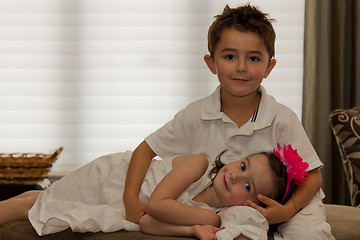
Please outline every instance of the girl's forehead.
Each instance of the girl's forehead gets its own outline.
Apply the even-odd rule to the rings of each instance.
[[[264,154],[257,154],[241,159],[228,163],[231,164],[236,164],[242,162],[250,162],[254,164],[252,165],[264,164],[264,163],[269,161],[266,155]],[[267,164],[264,165],[267,166]]]
[[[249,160],[253,162],[259,162],[259,164],[266,162],[268,162],[268,157],[264,154],[261,153],[253,155],[247,158],[249,159]]]
[[[271,193],[273,185],[273,181],[269,160],[266,155],[262,154],[256,154],[258,155],[251,156],[249,159],[249,163],[251,163],[252,169],[250,169],[252,177],[257,189],[257,192],[264,195],[268,195]]]

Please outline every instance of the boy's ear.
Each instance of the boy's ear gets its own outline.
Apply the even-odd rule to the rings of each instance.
[[[204,60],[208,67],[210,71],[214,74],[216,74],[216,70],[215,63],[213,57],[211,57],[211,56],[207,54],[207,55],[204,56]]]
[[[275,67],[276,63],[276,59],[272,59],[270,60],[264,75],[264,78],[267,78],[271,72],[274,67]]]

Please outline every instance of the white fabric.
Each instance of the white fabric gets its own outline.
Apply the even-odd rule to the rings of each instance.
[[[217,155],[224,150],[228,149],[222,157],[222,161],[226,163],[241,159],[260,152],[272,152],[278,142],[281,145],[290,144],[296,149],[305,162],[309,163],[308,171],[323,166],[316,152],[311,144],[301,123],[294,112],[287,107],[279,103],[271,96],[267,94],[264,87],[260,86],[259,90],[262,94],[258,112],[255,122],[251,121],[251,119],[240,128],[228,117],[221,111],[220,90],[219,86],[214,93],[207,97],[199,100],[192,103],[176,114],[174,118],[152,134],[145,138],[145,140],[153,151],[161,157],[170,157],[176,155],[194,154],[201,153],[207,155],[210,161],[214,161]],[[316,211],[316,214],[309,215],[305,218],[300,218],[299,221],[318,222],[325,226],[324,230],[320,230],[312,225],[312,232],[325,231],[327,235],[331,236],[330,227],[325,221],[325,216],[322,211]],[[298,235],[303,234],[303,228],[292,234],[293,239],[298,239]],[[321,188],[318,193],[314,198],[325,197]],[[323,207],[322,202],[317,208]],[[297,219],[298,213],[293,218]],[[293,223],[289,221],[289,226]],[[308,209],[307,205],[304,209]]]
[[[40,236],[61,231],[69,227],[75,232],[113,232],[122,229],[130,231],[140,231],[138,225],[125,220],[125,211],[122,199],[126,173],[131,155],[131,151],[124,153],[116,153],[103,156],[64,177],[40,194],[36,202],[29,212],[29,219],[36,231]],[[164,159],[160,161],[153,160],[145,177],[139,196],[140,200],[146,203],[155,187],[159,182],[171,169],[171,163],[172,159]],[[212,183],[207,173],[195,183],[190,186],[177,200],[188,205],[210,209],[217,212],[218,208],[212,208],[204,203],[198,203],[190,200],[205,188]]]
[[[325,195],[321,192],[318,192],[309,204],[305,207],[288,221],[284,223],[279,226],[279,233],[274,234],[274,240],[290,240],[294,239],[301,240],[306,240],[310,239],[315,240],[335,240],[334,236],[331,233],[331,227],[326,221],[325,207],[322,201]],[[300,235],[297,233],[301,233]]]
[[[249,238],[253,240],[267,240],[267,233],[269,226],[267,221],[263,215],[262,215],[256,210],[252,208],[244,206],[233,206],[233,207],[222,209],[219,214],[221,221],[221,227],[224,229],[216,233],[217,240],[232,240],[241,235]]]
[[[322,165],[304,130],[302,125],[297,116],[291,109],[279,103],[271,96],[267,94],[265,88],[260,86],[259,90],[262,94],[257,117],[255,123],[250,120],[238,129],[236,124],[221,111],[220,92],[220,87],[217,88],[214,93],[207,97],[194,102],[176,114],[174,118],[152,134],[145,138],[145,140],[154,152],[161,157],[169,157],[178,155],[195,154],[201,153],[207,155],[210,161],[214,162],[217,155],[224,150],[228,150],[222,157],[222,161],[226,163],[241,159],[263,151],[270,152],[275,148],[277,143],[283,144],[290,144],[297,149],[299,153],[305,161],[309,163],[309,171]]]

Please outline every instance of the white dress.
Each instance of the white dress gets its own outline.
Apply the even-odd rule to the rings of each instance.
[[[40,194],[36,202],[29,212],[29,219],[36,231],[40,236],[62,231],[69,227],[75,232],[113,232],[123,229],[129,231],[140,231],[139,225],[130,222],[125,219],[125,209],[123,203],[123,195],[126,173],[132,152],[124,152],[106,155],[99,158],[71,173],[62,178]],[[148,199],[158,183],[172,168],[172,158],[159,161],[153,159],[145,177],[139,194],[139,198],[142,202],[147,203]],[[204,203],[197,203],[192,200],[196,195],[212,183],[207,173],[202,178],[188,188],[177,200],[188,205],[209,209],[215,211],[219,209],[210,207]],[[208,169],[211,169],[211,163]]]

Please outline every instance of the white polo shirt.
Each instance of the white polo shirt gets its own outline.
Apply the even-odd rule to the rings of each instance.
[[[227,163],[247,157],[260,152],[272,152],[276,147],[278,142],[281,146],[291,144],[294,149],[297,149],[299,154],[309,165],[308,171],[323,166],[310,142],[296,114],[289,108],[279,103],[271,96],[267,94],[263,86],[258,87],[261,94],[261,100],[258,108],[252,117],[244,125],[239,128],[228,116],[221,111],[220,90],[220,86],[218,86],[214,93],[204,98],[191,103],[176,114],[174,118],[156,131],[144,139],[152,150],[160,157],[164,158],[178,155],[197,154],[201,153],[207,155],[210,161],[214,162],[217,155],[224,150],[228,150],[222,157],[222,162]]]

